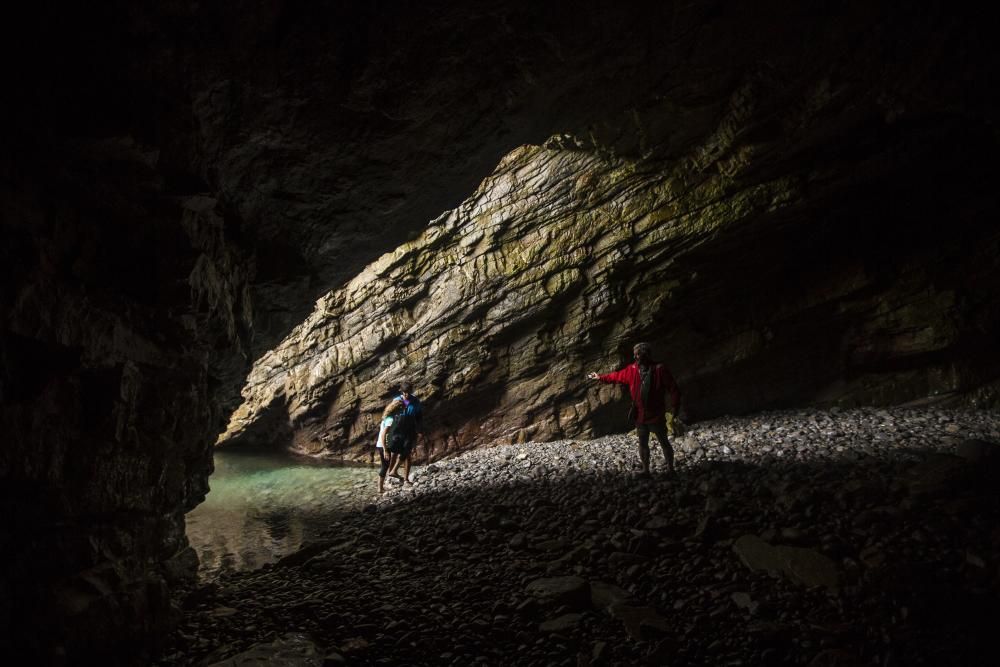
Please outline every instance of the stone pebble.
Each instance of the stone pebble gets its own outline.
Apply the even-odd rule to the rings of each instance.
[[[678,476],[666,478],[659,449],[653,444],[653,476],[639,479],[630,473],[638,461],[635,435],[500,446],[414,467],[412,486],[395,485],[381,498],[371,488],[359,490],[359,510],[331,523],[326,539],[261,570],[232,574],[178,593],[181,621],[159,664],[210,664],[289,647],[330,664],[455,664],[593,665],[604,664],[739,665],[878,664],[975,664],[991,646],[993,602],[1000,591],[1000,513],[996,485],[1000,416],[993,412],[897,409],[783,411],[697,423],[676,440]],[[316,644],[315,652],[299,646],[303,635]]]

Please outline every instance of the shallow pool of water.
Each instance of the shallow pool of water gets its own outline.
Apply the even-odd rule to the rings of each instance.
[[[319,537],[330,528],[332,517],[348,509],[362,497],[374,494],[375,469],[368,466],[351,466],[295,457],[289,454],[269,454],[219,451],[215,452],[215,470],[210,479],[210,490],[205,501],[186,516],[188,539],[201,560],[201,576],[211,577],[225,571],[253,569],[272,562],[297,549],[305,542]]]

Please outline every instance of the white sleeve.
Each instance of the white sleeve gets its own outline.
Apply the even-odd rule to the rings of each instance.
[[[382,420],[379,433],[377,439],[376,444],[376,448],[384,448],[384,437],[387,430],[389,426],[392,422],[392,417],[387,417]]]

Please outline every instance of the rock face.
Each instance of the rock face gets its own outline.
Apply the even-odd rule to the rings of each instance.
[[[242,292],[227,281],[246,272],[222,239],[221,219],[213,213],[214,201],[205,197],[167,197],[147,155],[130,140],[89,141],[59,154],[59,171],[43,183],[41,166],[27,159],[2,195],[9,223],[1,261],[14,283],[5,283],[2,301],[2,453],[0,457],[4,517],[1,542],[5,574],[0,589],[3,654],[40,654],[49,665],[90,653],[114,659],[108,651],[144,654],[168,620],[168,584],[193,573],[198,560],[187,546],[182,515],[203,499],[213,462],[205,438],[223,417],[222,400],[210,400],[211,387],[222,378],[237,382],[242,372],[209,360],[204,348],[225,344],[238,353],[247,317]]]
[[[679,378],[689,411],[699,417],[800,404],[891,404],[962,393],[970,402],[995,401],[998,365],[989,350],[1000,323],[991,292],[1000,284],[997,231],[982,225],[982,209],[946,214],[953,202],[983,200],[990,185],[951,177],[970,147],[944,144],[922,123],[886,118],[872,89],[828,91],[829,81],[796,92],[770,78],[751,77],[734,92],[716,127],[677,158],[664,159],[652,147],[639,159],[615,157],[610,150],[564,137],[513,151],[464,203],[431,223],[421,236],[377,260],[342,288],[320,299],[312,315],[255,365],[223,441],[291,444],[300,451],[368,457],[387,389],[407,377],[436,414],[430,438],[439,452],[491,443],[587,436],[624,427],[620,391],[589,387],[586,372],[618,368],[636,340],[651,339]],[[833,137],[850,136],[870,121],[878,125],[868,143],[827,163]],[[948,214],[954,234],[941,235],[940,219]],[[777,80],[796,81],[792,71]]]
[[[5,515],[0,530],[0,654],[37,653],[41,662],[142,661],[170,619],[166,580],[189,570],[182,515],[206,492],[213,444],[254,360],[281,342],[321,296],[324,310],[303,324],[321,333],[312,352],[295,343],[271,355],[287,391],[254,370],[243,438],[277,434],[308,450],[357,451],[389,378],[411,373],[435,408],[435,440],[459,447],[490,441],[603,431],[621,423],[614,393],[590,393],[575,380],[585,369],[614,366],[623,346],[639,335],[658,343],[684,383],[694,416],[805,402],[895,402],[946,391],[973,392],[971,401],[995,400],[997,323],[995,109],[989,102],[997,69],[987,22],[936,5],[904,13],[862,2],[820,12],[806,6],[745,9],[708,2],[580,9],[551,3],[263,4],[211,1],[139,7],[115,1],[52,11],[31,7],[2,41],[11,93],[3,106],[0,374],[0,487]]]

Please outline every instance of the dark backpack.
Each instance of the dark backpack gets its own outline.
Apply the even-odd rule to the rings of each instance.
[[[401,412],[394,415],[386,436],[390,450],[397,451],[408,446],[412,446],[413,442],[416,437],[416,421],[414,416],[405,412]]]

